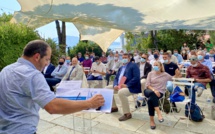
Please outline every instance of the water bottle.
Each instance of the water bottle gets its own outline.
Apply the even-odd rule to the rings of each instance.
[[[209,94],[206,100],[207,106],[209,109],[211,102],[211,100]]]

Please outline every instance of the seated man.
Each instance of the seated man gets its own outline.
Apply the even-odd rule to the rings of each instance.
[[[84,85],[87,84],[86,78],[83,71],[82,67],[78,64],[78,60],[75,56],[72,60],[72,64],[69,68],[66,74],[63,78],[62,80],[64,81],[71,80],[82,80],[82,87],[88,87]]]
[[[42,72],[45,78],[52,78],[51,73],[54,71],[55,67],[51,62],[50,64],[50,60],[48,64],[45,68],[44,68]]]
[[[93,73],[89,75],[87,79],[88,80],[102,80],[102,75],[105,75],[106,73],[105,65],[102,63],[101,62],[98,56],[97,56],[94,58],[95,62],[93,62],[91,69],[91,73]]]
[[[84,60],[82,65],[84,69],[85,74],[88,75],[90,69],[92,65],[92,61],[89,56],[90,55],[86,53],[85,56],[85,60]]]
[[[64,64],[65,66],[69,67],[71,64],[71,60],[70,56],[67,56],[65,61]]]
[[[195,103],[195,93],[197,90],[198,94],[197,96],[200,97],[204,89],[206,89],[206,84],[210,82],[211,82],[211,77],[210,73],[209,68],[198,62],[198,60],[196,56],[195,55],[191,55],[190,59],[189,59],[191,63],[191,66],[188,67],[187,72],[187,78],[194,78],[194,86],[192,90],[192,103]]]
[[[174,63],[170,61],[171,55],[167,54],[169,53],[164,53],[163,56],[164,64],[165,72],[172,76],[174,76],[176,74],[180,74],[180,72],[178,66]],[[173,90],[173,85],[172,81],[167,81],[167,89],[171,94]]]
[[[159,55],[159,51],[156,50],[154,53],[154,60],[153,58],[150,62],[151,65],[154,65],[154,62],[159,61],[162,63],[163,63],[163,59],[158,58],[161,57]]]
[[[100,57],[100,61],[105,64],[107,63],[107,58],[105,52],[102,52],[102,57]]]
[[[178,61],[178,65],[179,64],[182,62],[183,62],[183,58],[181,54],[179,54],[177,49],[175,49],[174,52],[174,57],[175,55]]]
[[[148,56],[146,54],[142,54],[140,61],[139,68],[140,72],[141,86],[141,90],[144,97],[144,90],[147,88],[145,87],[146,79],[147,78],[149,71],[150,73],[152,69],[152,65],[147,62]],[[144,100],[142,103],[142,106],[145,106],[146,105]],[[138,107],[139,107],[141,103],[138,101],[137,100]]]
[[[48,84],[50,87],[51,91],[54,91],[53,86],[54,86],[61,81],[61,80],[66,73],[67,72],[67,68],[64,64],[65,60],[62,58],[59,59],[59,64],[52,73],[51,76],[54,78],[46,78],[46,80]]]
[[[118,71],[114,81],[114,85],[110,85],[105,88],[107,88],[114,89],[114,93],[117,93],[118,91],[119,98],[122,104],[123,116],[119,118],[119,121],[124,121],[129,119],[132,117],[129,106],[128,99],[127,97],[133,94],[136,94],[141,92],[140,77],[140,71],[137,65],[137,64],[130,62],[130,58],[128,54],[124,52],[122,61],[123,65],[124,66],[120,67],[119,71]],[[111,112],[118,112],[118,110],[114,97],[113,99],[112,108]],[[123,80],[125,80],[124,84],[123,85]]]
[[[109,85],[109,80],[111,75],[115,75],[118,70],[121,66],[122,64],[120,60],[119,62],[119,56],[120,55],[116,54],[114,55],[114,59],[113,59],[107,63],[106,69],[107,71],[106,70],[107,73],[106,74],[107,86]]]
[[[171,55],[170,61],[176,64],[178,64],[178,60],[176,56],[172,55],[172,52],[173,51],[169,50],[166,52],[170,55]]]

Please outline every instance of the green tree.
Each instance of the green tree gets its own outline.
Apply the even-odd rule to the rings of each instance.
[[[33,29],[21,24],[15,24],[5,23],[0,25],[0,63],[0,70],[7,65],[12,63],[16,61],[18,57],[20,57],[22,53],[24,46],[30,41],[36,39],[40,39],[40,37],[37,32],[33,31],[35,30]]]
[[[60,50],[59,51],[59,47],[56,42],[49,38],[45,40],[50,46],[52,48],[51,63],[55,65],[58,65],[59,56],[60,58],[62,54]]]
[[[86,51],[90,52],[94,52],[96,56],[101,56],[102,52],[102,48],[101,50],[100,46],[93,42],[88,41],[86,42],[80,41],[77,45],[72,48],[70,48],[70,56],[72,57],[76,56],[78,52],[81,52],[83,56],[86,52]]]

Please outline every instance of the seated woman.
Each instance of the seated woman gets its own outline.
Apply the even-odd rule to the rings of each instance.
[[[164,121],[163,116],[162,118],[161,112],[159,108],[159,99],[165,94],[166,90],[166,85],[167,81],[172,81],[172,76],[165,72],[164,68],[162,63],[158,61],[156,61],[155,63],[154,61],[153,71],[151,71],[148,75],[146,82],[146,86],[147,88],[148,89],[144,90],[144,94],[148,99],[148,108],[150,119],[150,125],[151,129],[155,129],[156,127],[154,120],[155,111],[157,112],[158,118],[158,119],[160,123]],[[175,74],[175,77],[179,77],[181,75],[179,74]]]

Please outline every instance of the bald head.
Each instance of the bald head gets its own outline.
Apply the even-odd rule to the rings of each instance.
[[[72,65],[75,66],[77,65],[78,61],[79,60],[75,57],[73,58],[72,59]]]

